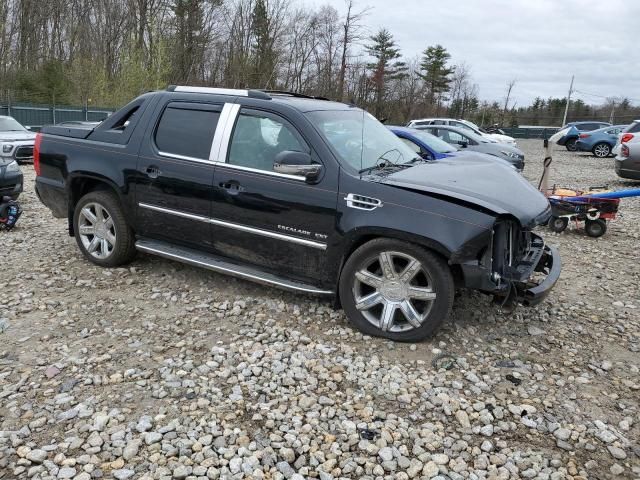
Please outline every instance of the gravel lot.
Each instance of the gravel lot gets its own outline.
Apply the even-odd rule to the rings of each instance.
[[[541,229],[548,241],[560,247],[564,265],[562,278],[547,302],[533,309],[520,308],[510,315],[502,314],[483,296],[465,293],[457,301],[451,321],[430,341],[409,346],[363,336],[350,328],[342,312],[333,310],[327,301],[282,292],[142,254],[129,268],[103,270],[86,262],[66,232],[66,221],[54,219],[34,196],[32,169],[26,166],[27,191],[21,198],[25,213],[14,231],[0,233],[0,478],[150,479],[259,478],[499,479],[640,478],[640,261],[640,199],[624,199],[621,216],[602,239],[590,239],[579,229],[556,235]],[[556,149],[551,179],[559,184],[581,187],[597,184],[632,187],[616,178],[611,161]],[[527,156],[526,177],[535,182],[541,172],[542,141],[519,141]]]

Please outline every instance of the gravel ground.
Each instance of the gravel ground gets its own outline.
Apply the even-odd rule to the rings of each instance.
[[[0,233],[0,478],[151,479],[259,478],[478,479],[640,478],[640,317],[638,243],[640,236],[640,199],[623,200],[622,215],[601,239],[590,239],[579,229],[557,235],[541,229],[548,242],[559,246],[565,264],[562,277],[546,303],[503,315],[482,295],[465,293],[458,299],[451,320],[429,341],[415,345],[397,344],[361,335],[326,301],[270,289],[142,254],[127,268],[104,270],[86,262],[66,232],[66,221],[54,219],[34,196],[32,168],[26,167],[27,190],[21,199],[25,212],[15,231]],[[580,187],[598,184],[629,188],[614,175],[612,161],[554,150],[553,182]],[[524,174],[533,182],[540,176],[542,141],[520,141],[529,161]]]

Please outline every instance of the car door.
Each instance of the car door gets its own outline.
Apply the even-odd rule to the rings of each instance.
[[[337,194],[337,170],[326,170],[319,181],[313,185],[305,182],[305,178],[274,172],[273,167],[276,156],[283,151],[300,151],[310,153],[314,163],[323,163],[297,129],[289,121],[275,113],[243,107],[235,112],[235,117],[228,120],[229,133],[227,143],[222,145],[214,178],[214,199],[212,207],[213,236],[216,251],[223,255],[283,276],[313,281],[322,278],[325,269],[327,244],[335,230]]]
[[[159,120],[156,124],[150,125],[142,145],[139,157],[136,176],[137,232],[140,236],[166,241],[180,245],[208,249],[212,247],[211,228],[208,219],[211,213],[211,205],[214,169],[214,163],[210,157],[211,146],[222,108],[222,104],[193,103],[182,101],[165,101],[158,106]]]

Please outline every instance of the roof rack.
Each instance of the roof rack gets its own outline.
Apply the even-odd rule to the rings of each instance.
[[[203,93],[223,95],[242,96],[267,100],[273,99],[270,95],[261,90],[243,89],[213,88],[215,87],[184,86],[179,86],[171,85],[167,87],[167,91],[175,92],[196,93]]]
[[[325,100],[327,101],[331,99],[321,96],[313,96],[295,92],[279,90],[260,90],[267,94],[276,95],[291,96],[297,98],[303,98],[321,100]]]

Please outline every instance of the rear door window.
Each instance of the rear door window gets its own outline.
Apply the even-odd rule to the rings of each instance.
[[[156,146],[161,154],[181,156],[208,160],[215,130],[219,119],[222,105],[195,104],[175,102],[169,104],[163,113],[156,130],[155,137]]]
[[[635,122],[627,128],[625,132],[626,133],[636,133],[640,132],[640,122]]]

